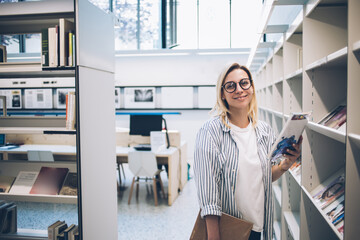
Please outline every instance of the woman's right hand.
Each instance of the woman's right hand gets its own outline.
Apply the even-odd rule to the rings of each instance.
[[[220,236],[219,221],[220,217],[215,215],[207,215],[209,216],[205,216],[206,227],[207,233],[207,240],[220,240]]]

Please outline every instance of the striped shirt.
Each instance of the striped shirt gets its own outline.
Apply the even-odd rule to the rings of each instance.
[[[197,193],[202,217],[209,215],[216,215],[221,216],[221,211],[242,219],[242,214],[237,210],[235,200],[235,194],[239,156],[239,150],[235,142],[230,133],[230,128],[225,125],[218,116],[209,120],[202,126],[197,135],[195,144],[194,161],[194,175],[197,189]],[[271,127],[266,123],[259,120],[255,128],[258,153],[261,164],[265,197],[264,202],[264,240],[272,240],[273,216],[272,179],[271,170],[272,162],[268,159],[267,155],[276,139],[275,135]],[[229,120],[225,118],[228,126]]]

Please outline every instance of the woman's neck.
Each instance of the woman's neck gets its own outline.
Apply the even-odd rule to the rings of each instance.
[[[247,110],[246,112],[241,112],[243,113],[238,112],[229,114],[229,119],[231,123],[241,128],[246,128],[250,122],[247,114]]]

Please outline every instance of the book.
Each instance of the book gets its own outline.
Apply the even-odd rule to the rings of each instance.
[[[0,225],[0,233],[6,234],[11,233],[16,233],[17,231],[17,205],[13,204],[15,203],[10,203],[9,206],[6,207],[4,211]]]
[[[75,92],[68,92],[68,93],[66,96],[66,129],[70,130],[74,130],[75,129],[76,121],[76,103]]]
[[[68,56],[68,65],[70,66],[74,66],[74,61],[73,57],[74,53],[73,48],[73,33],[74,35],[73,31],[70,31],[68,34],[69,47]]]
[[[52,109],[53,107],[53,98],[52,89],[47,89],[43,88],[45,89],[25,89],[24,91],[24,95],[25,109]]]
[[[30,194],[39,194],[58,195],[59,192],[67,174],[69,170],[68,168],[63,168],[45,167],[41,167],[39,174],[30,191]]]
[[[53,239],[55,239],[55,240],[62,236],[63,238],[64,234],[64,230],[68,228],[68,225],[64,222],[66,221],[62,221],[62,223],[56,226],[55,225]]]
[[[345,189],[345,179],[344,174],[342,174],[336,178],[314,195],[313,196],[314,200],[320,205],[321,209],[324,209],[337,199],[343,197]]]
[[[49,67],[58,67],[58,26],[54,26],[56,27],[52,27],[48,28],[48,42],[49,60]]]
[[[66,177],[63,185],[59,193],[59,195],[68,195],[77,196],[77,173],[69,172]]]
[[[69,240],[71,239],[71,235],[74,230],[74,229],[76,226],[75,224],[71,224],[68,228],[65,229],[63,233],[64,233],[64,240]]]
[[[319,124],[336,129],[339,129],[342,125],[346,123],[346,116],[347,108],[345,104],[342,104],[338,106],[328,114],[322,119],[318,122]]]
[[[12,186],[9,191],[10,194],[29,194],[30,191],[39,173],[40,172],[26,171],[20,171],[17,176]]]
[[[7,61],[7,53],[6,46],[4,45],[0,45],[0,63],[8,62]]]
[[[48,227],[48,240],[56,240],[56,236],[58,235],[59,228],[57,228],[61,225],[64,225],[65,221],[63,221],[57,220],[57,221],[49,226]],[[57,229],[57,232],[55,232],[55,229]]]
[[[41,30],[41,56],[42,66],[44,67],[48,67],[49,65],[49,48],[48,35],[49,31],[48,28],[45,28]]]
[[[64,240],[75,240],[75,235],[77,231],[78,233],[78,226],[73,224],[71,224],[75,226],[73,227],[68,231],[64,231]]]
[[[75,92],[75,89],[73,88],[58,88],[55,90],[54,99],[54,108],[59,109],[66,109],[66,95],[70,92]]]
[[[2,233],[2,231],[5,225],[6,219],[8,216],[8,210],[6,210],[15,204],[12,202],[5,202],[1,205],[0,206],[0,233]]]
[[[28,161],[39,161],[50,162],[54,162],[54,160],[53,153],[50,151],[46,151],[32,150],[28,150],[27,153]]]
[[[9,176],[0,176],[0,193],[8,193],[15,179],[15,177]]]
[[[305,128],[305,127],[308,122],[308,118],[309,114],[307,113],[293,113],[289,118],[285,124],[283,128],[278,137],[273,145],[271,150],[268,155],[269,158],[277,159],[281,158],[283,154],[288,154],[286,150],[289,149],[294,150],[293,146],[291,145],[297,143],[299,139]]]
[[[6,98],[6,105],[7,109],[21,109],[22,107],[22,100],[21,89],[1,89],[0,92],[0,96],[5,96]],[[0,99],[0,109],[4,108],[3,107],[3,101],[4,100]]]
[[[69,52],[69,32],[72,30],[74,30],[74,23],[66,19],[60,17],[59,22],[59,60],[60,58],[59,66],[61,67],[65,66],[69,66],[68,62]]]
[[[220,236],[222,240],[228,240],[232,239],[243,240],[248,239],[252,229],[253,224],[249,222],[232,216],[222,212],[220,219]],[[199,212],[192,231],[190,238],[190,240],[207,240],[206,226],[205,219],[202,219]]]

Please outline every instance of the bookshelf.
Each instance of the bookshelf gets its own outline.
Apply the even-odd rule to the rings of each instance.
[[[81,239],[117,239],[117,206],[115,161],[116,161],[115,129],[114,62],[114,21],[113,16],[102,11],[86,0],[54,0],[52,1],[39,1],[8,3],[1,4],[0,11],[0,34],[11,34],[40,33],[42,28],[47,28],[59,23],[60,18],[68,19],[75,24],[75,67],[55,68],[42,68],[40,61],[31,63],[21,62],[17,64],[0,65],[1,89],[63,88],[68,86],[76,89],[76,105],[77,127],[75,131],[65,132],[65,116],[12,116],[0,117],[0,133],[6,134],[15,141],[21,139],[31,139],[40,144],[59,144],[59,140],[63,145],[69,142],[77,149],[75,158],[63,159],[57,159],[53,162],[30,162],[20,157],[7,160],[0,160],[1,170],[6,169],[7,173],[15,175],[21,170],[27,170],[36,169],[42,166],[66,166],[73,172],[78,172],[78,197],[39,195],[0,195],[0,199],[5,199],[11,201],[19,201],[78,204],[78,220]],[[47,239],[46,235],[29,233],[25,230],[20,229],[16,235],[11,236],[12,239]],[[9,239],[10,236],[0,235],[0,239]],[[105,222],[99,222],[98,219],[109,219]]]
[[[274,226],[276,239],[355,239],[357,235],[356,224],[360,211],[358,204],[360,200],[359,180],[360,128],[358,121],[360,117],[357,105],[360,100],[359,93],[360,87],[358,79],[360,72],[360,32],[357,25],[360,21],[358,14],[360,7],[359,1],[353,0],[311,0],[297,2],[303,7],[293,22],[288,23],[288,29],[282,32],[283,36],[277,43],[273,43],[261,65],[255,54],[250,67],[253,71],[259,104],[259,117],[271,124],[276,133],[280,131],[291,112],[313,112],[303,135],[301,167],[300,174],[290,171],[283,175],[279,182],[272,183],[275,199],[275,221]],[[324,187],[339,174],[345,174],[345,215],[344,234],[340,233],[337,228],[327,217],[325,210],[321,209],[313,198],[314,193]],[[321,119],[341,103],[347,103],[347,120],[346,131],[337,130],[318,124]],[[267,1],[266,7],[273,9],[280,4],[276,1]],[[259,43],[256,52],[263,51],[264,43]],[[292,5],[293,1],[280,1],[284,5]],[[271,10],[270,13],[266,22],[271,22]],[[281,233],[277,230],[279,223],[282,227]],[[277,199],[281,195],[281,205]],[[276,118],[282,119],[276,122]]]

